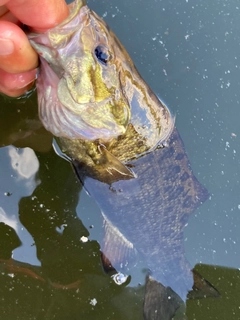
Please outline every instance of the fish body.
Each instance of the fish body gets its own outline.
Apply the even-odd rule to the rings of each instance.
[[[100,181],[90,175],[84,164],[74,160],[74,164],[77,174],[90,195],[94,198],[101,208],[104,217],[106,234],[102,246],[102,250],[105,256],[110,260],[111,264],[119,270],[120,265],[133,264],[142,259],[146,260],[146,267],[151,271],[152,277],[165,286],[170,286],[184,301],[193,284],[193,278],[190,266],[185,258],[183,243],[183,229],[187,222],[189,216],[208,196],[206,189],[198,182],[191,170],[187,156],[184,149],[183,143],[176,129],[174,129],[168,141],[169,146],[157,149],[140,158],[124,163],[133,170],[135,177],[130,179],[114,181],[110,184]]]
[[[145,319],[170,319],[170,315],[162,317],[156,311],[163,300],[151,298],[157,296],[160,289],[159,284],[164,288],[170,288],[185,302],[188,293],[194,286],[193,274],[184,254],[183,241],[183,230],[189,216],[208,196],[208,192],[199,182],[193,174],[180,136],[174,125],[174,119],[168,109],[154,94],[141,77],[123,46],[105,23],[80,0],[73,5],[69,18],[59,25],[43,34],[33,34],[29,36],[33,46],[40,55],[41,67],[37,84],[39,107],[39,116],[45,127],[55,135],[63,152],[70,158],[76,173],[86,189],[99,205],[103,216],[105,235],[101,245],[104,265],[125,272],[129,266],[138,264],[142,260],[149,271],[148,286],[151,292],[146,292],[144,308]],[[152,291],[155,282],[156,293]]]

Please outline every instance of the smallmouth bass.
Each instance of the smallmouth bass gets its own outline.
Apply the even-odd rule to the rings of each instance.
[[[40,56],[41,66],[37,84],[39,107],[39,116],[45,128],[57,137],[61,150],[70,158],[76,173],[90,195],[96,200],[103,214],[105,236],[101,244],[105,269],[126,272],[129,265],[137,265],[139,260],[143,260],[150,271],[147,280],[144,310],[144,319],[171,319],[178,304],[167,314],[168,304],[163,305],[162,294],[169,295],[168,287],[184,301],[193,287],[199,290],[199,283],[204,294],[217,295],[217,291],[196,273],[193,274],[184,254],[183,241],[183,229],[190,214],[208,197],[208,193],[193,175],[182,141],[174,124],[174,119],[168,109],[154,94],[141,77],[125,49],[103,20],[87,7],[84,1],[77,0],[73,6],[69,17],[58,26],[42,34],[33,34],[29,36],[32,44]]]

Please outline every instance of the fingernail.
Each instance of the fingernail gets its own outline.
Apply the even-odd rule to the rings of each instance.
[[[0,55],[3,56],[12,54],[14,50],[14,44],[11,40],[7,39],[4,39],[0,38]]]
[[[20,74],[17,76],[16,77],[17,83],[17,87],[13,88],[16,89],[20,89],[25,88],[32,85],[36,79],[36,69],[29,71],[28,72],[24,74]]]
[[[27,83],[16,88],[14,89],[22,89],[30,87],[34,84],[35,80],[34,80],[27,82]]]

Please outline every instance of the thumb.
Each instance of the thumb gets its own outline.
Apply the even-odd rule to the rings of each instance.
[[[13,15],[17,17],[21,22],[31,27],[36,31],[40,32],[46,30],[55,26],[64,20],[68,16],[69,12],[67,4],[64,0],[40,0],[42,1],[36,0],[9,0],[6,5]]]
[[[38,62],[38,58],[36,53],[31,46],[25,33],[15,24],[9,21],[4,21],[4,15],[0,23],[0,91],[10,96],[18,96],[24,93],[32,84],[35,78],[36,72],[35,68],[37,67]],[[55,26],[61,22],[67,17],[69,12],[67,5],[64,0],[8,0],[0,0],[0,5],[5,4],[10,11],[19,21],[31,27],[38,32],[43,32],[48,29]]]

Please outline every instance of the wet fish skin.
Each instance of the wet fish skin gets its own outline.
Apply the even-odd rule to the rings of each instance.
[[[135,264],[140,257],[146,261],[146,266],[151,271],[152,277],[163,285],[171,287],[185,302],[188,293],[193,287],[193,278],[190,266],[185,258],[183,240],[183,231],[189,216],[208,196],[207,190],[201,185],[193,174],[181,139],[175,128],[168,142],[168,147],[158,149],[138,159],[127,162],[126,165],[130,165],[136,175],[134,179],[116,181],[110,185],[91,177],[89,168],[75,160],[73,163],[76,171],[85,188],[98,204],[102,211],[105,219],[106,236],[102,244],[102,251],[111,262],[119,271],[120,265]],[[114,228],[118,230],[117,234]]]
[[[174,121],[167,107],[159,101],[155,95],[142,79],[125,49],[103,20],[87,7],[83,1],[77,0],[68,19],[58,26],[42,34],[30,34],[29,38],[33,46],[39,54],[41,63],[40,72],[37,82],[39,117],[46,129],[61,138],[80,139],[81,143],[97,141],[111,144],[115,141],[121,148],[121,144],[118,138],[121,136],[139,139],[138,143],[130,155],[124,152],[125,158],[132,157],[154,148],[168,137],[172,130]],[[100,47],[103,55],[108,52],[109,60],[106,64],[102,62],[96,52]],[[129,130],[130,123],[134,130],[134,137],[133,130]],[[142,140],[142,149],[138,146]],[[90,144],[86,147],[90,149]]]
[[[40,117],[46,128],[56,136],[62,149],[71,159],[75,170],[80,180],[89,193],[97,202],[103,213],[105,233],[101,246],[104,256],[103,261],[118,270],[123,266],[137,264],[139,260],[143,260],[150,271],[150,285],[146,285],[157,295],[160,283],[166,290],[169,286],[184,302],[193,286],[193,277],[191,269],[185,257],[183,245],[183,230],[189,216],[208,196],[207,190],[201,185],[193,174],[181,139],[177,130],[174,126],[174,119],[167,108],[155,95],[142,79],[124,48],[102,20],[81,1],[77,0],[76,4],[77,8],[64,23],[42,35],[30,35],[31,43],[41,56],[41,70],[37,85]],[[145,301],[145,319],[153,319],[149,312],[162,306],[163,301],[160,296],[156,301],[157,306],[150,299]],[[104,46],[101,54],[109,60],[106,64],[98,60],[100,46]],[[81,22],[80,27],[75,21]]]

